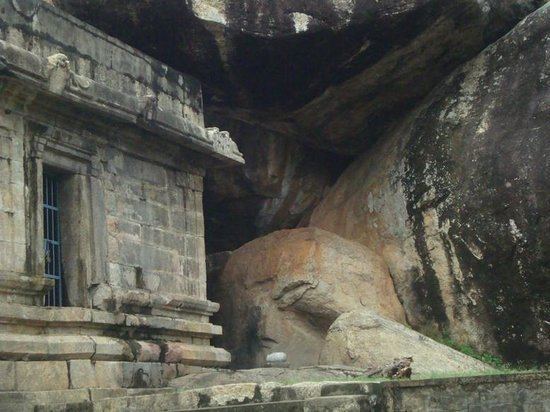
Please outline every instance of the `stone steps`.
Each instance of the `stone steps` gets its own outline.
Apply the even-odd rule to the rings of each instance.
[[[404,410],[493,410],[543,410],[550,401],[550,376],[548,372],[459,377],[436,379],[371,382],[304,382],[288,385],[273,382],[228,384],[197,389],[187,389],[174,387],[155,389],[89,389],[41,392],[0,392],[0,410],[9,412],[98,411],[177,411],[182,412],[194,410],[207,411],[290,411],[360,411],[383,410],[393,411]]]
[[[369,396],[365,395],[354,395],[322,396],[310,398],[282,400],[271,402],[262,402],[261,400],[245,399],[240,404],[236,398],[227,403],[235,402],[235,404],[212,406],[201,406],[200,398],[197,406],[190,407],[182,406],[190,403],[188,397],[180,393],[167,393],[154,395],[108,399],[94,403],[94,411],[99,410],[154,411],[189,411],[193,410],[216,411],[236,411],[240,410],[261,411],[327,410],[332,411],[344,406],[346,411],[364,410],[368,406]]]
[[[207,407],[179,408],[181,398],[177,392],[153,395],[118,397],[105,399],[94,402],[87,400],[70,403],[52,403],[41,405],[17,402],[2,405],[2,410],[7,412],[16,411],[26,412],[59,411],[117,411],[121,410],[128,411],[163,411],[182,412],[195,410],[208,411],[222,411],[226,412],[239,411],[264,411],[268,412],[275,411],[289,412],[300,411],[368,411],[372,409],[368,395],[354,395],[324,396],[305,399],[299,399],[260,403],[253,403]]]
[[[224,406],[205,408],[201,408],[200,411],[223,412],[281,412],[324,411],[328,412],[343,411],[350,412],[369,411],[373,410],[373,406],[370,405],[368,396],[364,395],[347,395],[343,396],[334,396],[316,397],[311,399],[271,402],[255,404]],[[172,411],[184,412],[191,411],[195,409],[175,409]]]
[[[293,385],[287,385],[271,383],[261,385],[250,383],[228,385],[192,390],[183,390],[179,388],[141,389],[101,389],[31,392],[10,392],[0,393],[0,410],[9,412],[44,411],[65,411],[69,410],[80,411],[166,411],[212,410],[227,411],[239,410],[262,411],[290,411],[323,410],[332,411],[345,406],[344,410],[370,410],[363,407],[368,404],[368,395],[365,395],[365,386],[354,382],[326,383],[305,382]]]
[[[120,388],[116,389],[98,388],[89,388],[87,389],[53,390],[54,391],[20,391],[0,392],[0,410],[3,412],[22,412],[40,410],[67,410],[72,408],[76,410],[93,410],[93,404],[101,404],[101,401],[110,401],[118,399],[126,399],[153,394],[160,394],[164,392],[173,392],[174,388],[158,388],[128,389]]]

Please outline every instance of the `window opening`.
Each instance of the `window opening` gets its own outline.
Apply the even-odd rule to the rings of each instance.
[[[59,189],[60,183],[58,178],[54,175],[48,173],[44,173],[43,178],[43,190],[44,240],[45,262],[45,277],[55,280],[55,286],[44,296],[44,306],[63,306],[63,283],[61,253],[61,233],[59,213],[60,213],[59,196]]]

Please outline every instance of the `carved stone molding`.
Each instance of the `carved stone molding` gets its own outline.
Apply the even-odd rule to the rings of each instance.
[[[43,276],[30,276],[20,273],[6,272],[0,272],[0,302],[4,302],[28,304],[36,304],[36,299],[40,299],[54,284],[54,280],[46,278]]]
[[[160,316],[177,316],[182,313],[189,314],[195,314],[210,317],[219,310],[219,304],[205,300],[198,299],[184,295],[169,293],[159,293],[153,292],[143,289],[123,289],[103,283],[95,286],[92,290],[92,305],[94,309],[113,311],[124,311],[124,309],[130,307],[135,310],[138,308],[145,313]]]
[[[48,140],[53,134],[53,127],[47,127],[44,132],[39,134],[35,134],[31,140],[30,151],[30,158],[42,158]]]
[[[216,127],[211,127],[206,129],[207,138],[212,144],[214,148],[217,152],[235,155],[242,156],[238,149],[237,145],[231,138],[229,132],[225,131],[221,131]]]
[[[158,100],[157,96],[151,94],[145,96],[140,99],[140,107],[141,115],[142,119],[146,122],[150,122],[156,118],[156,114],[158,109]]]
[[[70,62],[67,56],[61,53],[57,53],[47,57],[47,63],[46,70],[48,81],[48,88],[51,93],[60,93],[64,91],[71,77]]]

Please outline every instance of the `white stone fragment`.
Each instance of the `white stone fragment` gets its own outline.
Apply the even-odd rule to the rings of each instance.
[[[223,2],[218,1],[214,0],[192,0],[192,9],[195,15],[199,18],[203,20],[218,23],[223,25],[227,24],[227,20],[225,14],[224,6]]]
[[[275,353],[271,353],[266,356],[266,361],[269,363],[273,363],[277,362],[277,363],[281,362],[286,362],[287,360],[287,354],[283,352],[273,352]]]
[[[290,15],[293,21],[295,32],[298,33],[304,32],[308,30],[309,25],[313,19],[310,15],[298,12],[294,12],[290,14]]]

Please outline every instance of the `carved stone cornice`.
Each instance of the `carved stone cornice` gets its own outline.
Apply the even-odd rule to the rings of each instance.
[[[19,273],[0,271],[0,301],[20,303],[34,303],[34,299],[39,299],[50,289],[54,286],[54,280],[41,276],[29,276]]]
[[[243,155],[239,150],[237,144],[232,140],[228,131],[221,131],[216,127],[210,127],[206,129],[206,134],[207,138],[214,148],[215,148],[216,152],[231,158],[238,162],[243,159]]]
[[[30,158],[42,158],[48,139],[52,137],[53,131],[53,127],[47,127],[44,132],[40,134],[36,134],[32,137],[30,147]]]
[[[69,58],[64,53],[57,53],[44,58],[0,39],[0,57],[3,68],[0,72],[0,79],[16,83],[10,87],[17,91],[17,98],[22,101],[26,98],[30,101],[39,93],[53,95],[67,103],[86,108],[91,111],[101,113],[104,117],[138,126],[174,143],[201,152],[228,163],[244,163],[242,156],[226,132],[208,130],[186,119],[180,114],[160,108],[157,96],[149,95],[142,97],[127,94],[95,80],[77,74],[71,70]]]
[[[92,292],[93,307],[100,310],[117,311],[123,311],[127,308],[139,308],[138,313],[148,313],[161,316],[177,316],[178,313],[190,313],[210,317],[219,310],[219,304],[206,300],[194,298],[186,295],[170,293],[153,292],[143,289],[124,289],[106,284],[100,284],[95,286]]]

